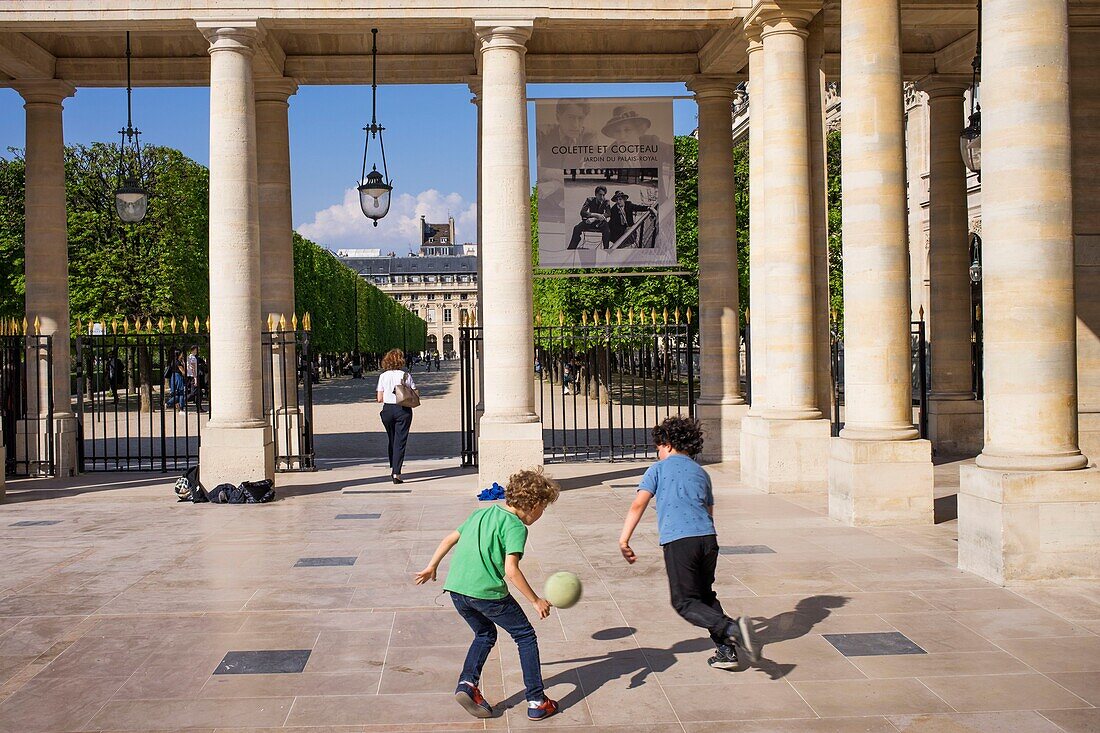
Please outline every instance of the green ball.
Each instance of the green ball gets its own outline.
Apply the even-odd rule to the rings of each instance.
[[[575,574],[568,572],[557,572],[547,579],[544,588],[544,596],[555,608],[565,609],[572,607],[579,601],[582,595],[582,585],[580,580]]]

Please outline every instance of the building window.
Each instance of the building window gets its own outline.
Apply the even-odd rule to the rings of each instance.
[[[426,308],[425,311],[425,319],[427,323],[435,323],[435,308]]]
[[[443,323],[452,323],[452,308],[443,308]]]
[[[431,301],[436,299],[435,298],[435,293],[431,293],[427,294],[427,300]]]
[[[417,294],[411,294],[409,297],[410,300],[415,301],[419,299],[419,295]]]
[[[448,242],[448,237],[441,237],[440,239],[440,243],[443,244],[447,244]]]
[[[467,300],[470,294],[466,293],[461,293],[460,295],[460,299],[463,300]]]

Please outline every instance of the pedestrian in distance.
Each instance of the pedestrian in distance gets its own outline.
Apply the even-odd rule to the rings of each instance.
[[[621,554],[631,565],[638,559],[629,542],[650,501],[656,498],[657,524],[669,583],[671,604],[680,616],[693,625],[707,629],[717,651],[708,661],[713,668],[731,670],[759,660],[750,618],[742,617],[736,621],[725,614],[713,588],[719,549],[713,517],[714,505],[713,490],[709,475],[694,459],[702,449],[704,440],[699,423],[690,417],[672,416],[651,430],[659,459],[643,475],[635,498],[626,516],[619,542]]]
[[[539,469],[518,472],[509,478],[505,491],[505,505],[493,504],[472,513],[465,522],[443,539],[426,567],[413,577],[417,585],[436,580],[438,565],[454,547],[455,553],[443,587],[450,595],[455,607],[476,635],[467,655],[455,692],[456,701],[473,716],[486,719],[495,713],[478,688],[483,667],[497,640],[497,625],[508,632],[517,645],[524,682],[528,719],[543,720],[558,712],[558,703],[545,696],[536,632],[519,604],[509,591],[508,581],[530,602],[540,619],[549,617],[551,604],[534,591],[520,567],[529,528],[559,496],[559,486]]]
[[[403,482],[401,475],[412,418],[412,408],[398,404],[396,392],[397,386],[404,384],[408,389],[416,391],[416,386],[410,374],[405,370],[406,364],[404,355],[400,349],[391,349],[384,357],[382,363],[382,372],[379,376],[376,391],[376,402],[383,405],[380,415],[387,434],[389,463],[393,484],[399,484]]]

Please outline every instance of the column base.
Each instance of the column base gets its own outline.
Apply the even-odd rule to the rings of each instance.
[[[1097,459],[1100,455],[1100,412],[1088,412],[1080,411],[1078,416],[1079,426],[1079,435],[1078,442],[1082,452],[1089,460],[1090,465],[1097,465]]]
[[[729,404],[696,402],[696,415],[703,427],[705,440],[700,459],[702,463],[712,463],[734,461],[740,459],[741,424],[749,410],[749,404]]]
[[[747,414],[741,424],[741,479],[747,487],[773,493],[787,493],[826,492],[828,485],[826,469],[831,428],[830,420],[824,419],[798,420],[771,419]]]
[[[495,481],[504,485],[510,475],[520,470],[532,468],[543,465],[544,448],[541,422],[519,423],[492,422],[490,417],[479,420],[478,454],[479,486],[483,488],[490,486]]]
[[[16,461],[27,469],[29,476],[46,475],[46,468],[43,464],[49,460],[49,442],[45,432],[47,423],[45,417],[16,421]],[[52,434],[54,457],[54,475],[61,477],[73,477],[79,472],[79,458],[77,448],[77,423],[75,415],[55,416],[53,420]]]
[[[209,490],[222,483],[237,485],[245,481],[274,480],[274,445],[270,426],[264,425],[259,427],[233,428],[206,427],[202,432],[199,452],[200,480],[203,486]]]
[[[934,520],[933,467],[931,457],[931,444],[928,440],[882,441],[853,440],[841,437],[832,439],[828,460],[830,517],[849,525],[863,526],[907,524],[932,524]]]
[[[983,402],[976,400],[943,400],[930,398],[928,404],[928,422],[929,438],[933,447],[938,455],[975,455],[981,452],[984,444],[984,415]]]
[[[958,501],[958,567],[999,584],[1035,580],[1100,577],[1100,470],[1093,468],[1065,471],[1033,472],[1007,472],[966,465],[961,467]]]

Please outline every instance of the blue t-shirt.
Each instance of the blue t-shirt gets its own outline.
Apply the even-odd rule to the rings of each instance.
[[[660,545],[664,545],[682,538],[716,535],[716,529],[708,508],[714,504],[711,480],[706,471],[692,459],[683,454],[674,454],[655,463],[646,471],[639,485],[639,490],[651,493],[655,496]]]

